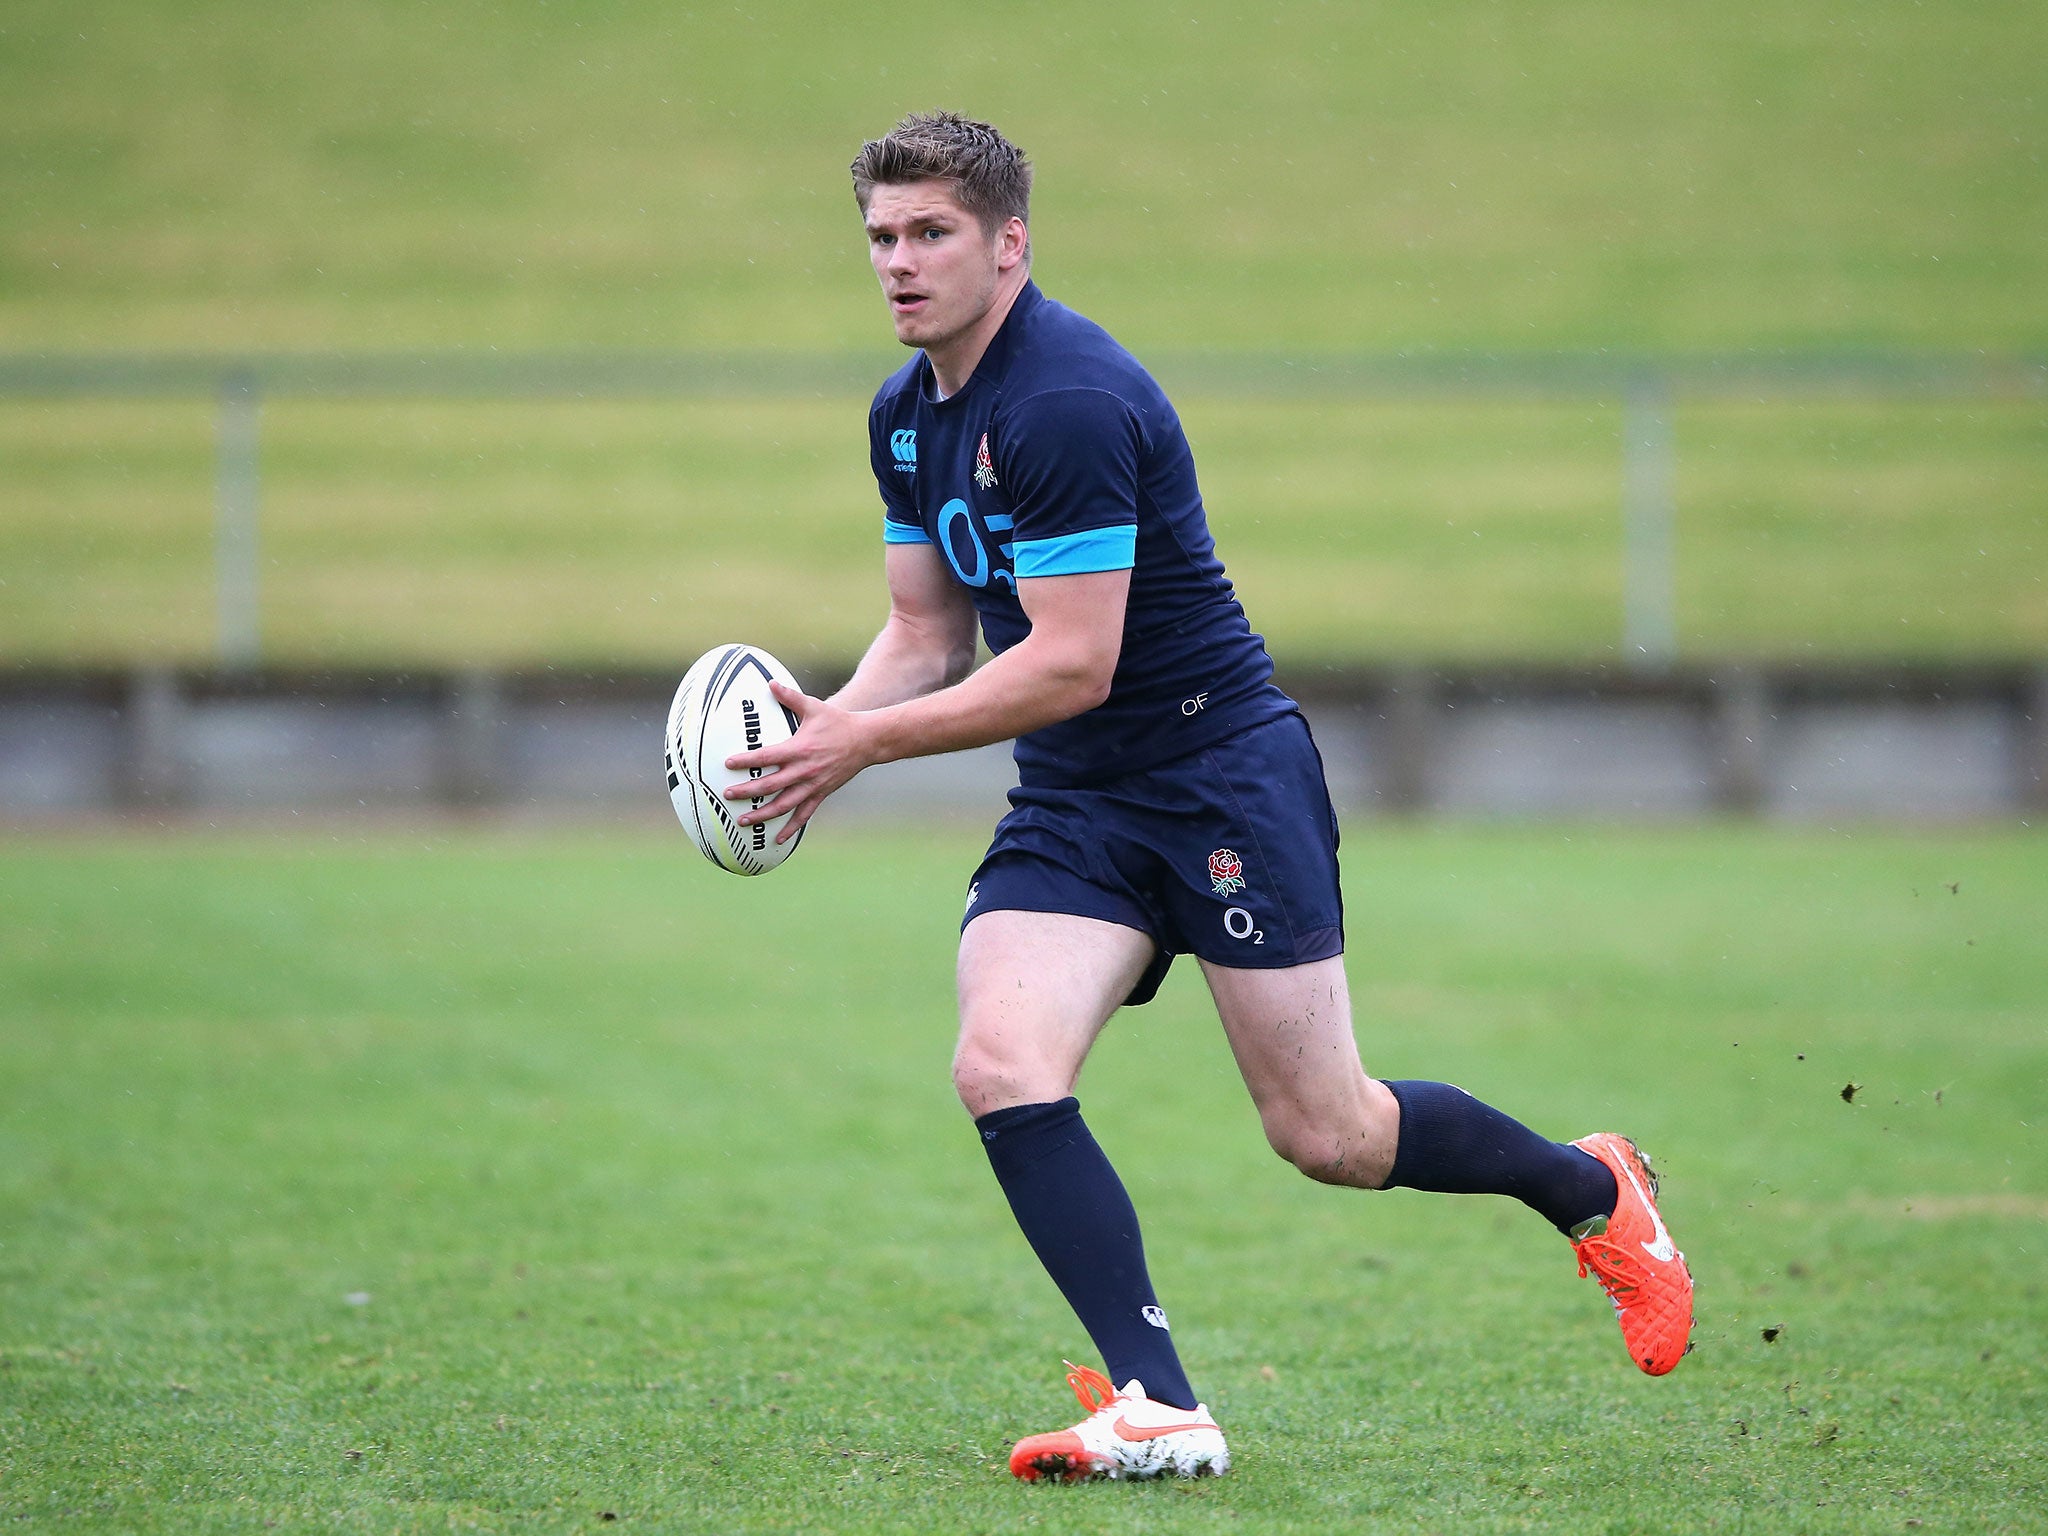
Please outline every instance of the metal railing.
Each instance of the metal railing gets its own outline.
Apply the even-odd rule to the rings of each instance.
[[[1147,358],[1169,392],[1356,397],[1528,396],[1619,401],[1623,415],[1620,473],[1624,567],[1622,654],[1631,669],[1655,672],[1676,658],[1674,531],[1677,517],[1673,407],[1681,397],[2048,397],[2048,359],[1985,354],[1779,353],[1661,356],[1612,352],[1531,354],[1412,352],[1370,356],[1289,357],[1239,353],[1164,353]],[[434,353],[102,354],[0,354],[0,397],[67,398],[210,397],[216,401],[215,546],[218,661],[246,668],[263,660],[258,620],[262,404],[272,398],[622,399],[676,397],[749,397],[865,393],[899,360],[890,354],[578,352],[529,353],[484,350]]]

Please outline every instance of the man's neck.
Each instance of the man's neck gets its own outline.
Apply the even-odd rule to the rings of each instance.
[[[966,386],[1007,317],[1029,279],[1028,269],[1020,265],[1013,275],[1005,275],[988,310],[976,324],[942,351],[926,350],[940,399],[950,398]]]

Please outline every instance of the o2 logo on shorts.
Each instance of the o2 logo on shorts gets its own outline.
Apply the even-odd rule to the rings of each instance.
[[[1230,848],[1220,848],[1209,854],[1208,871],[1214,892],[1220,896],[1232,895],[1246,888],[1247,883],[1240,857]],[[1257,928],[1252,914],[1244,907],[1230,906],[1224,912],[1223,925],[1228,935],[1235,940],[1264,944],[1263,931]]]
[[[1241,941],[1248,940],[1255,945],[1262,945],[1264,941],[1263,930],[1258,928],[1251,913],[1243,907],[1231,906],[1224,911],[1223,925],[1229,937]]]

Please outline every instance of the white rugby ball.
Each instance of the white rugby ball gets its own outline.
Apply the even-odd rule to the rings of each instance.
[[[795,733],[799,721],[768,690],[770,680],[798,686],[791,672],[766,651],[743,643],[714,647],[689,668],[675,694],[667,722],[665,748],[666,775],[672,803],[686,833],[709,861],[734,874],[759,875],[777,867],[796,850],[803,833],[777,844],[776,835],[788,822],[787,814],[744,827],[736,819],[741,810],[760,807],[762,798],[727,800],[722,791],[759,775],[762,770],[729,770],[724,764],[729,755],[783,742]]]

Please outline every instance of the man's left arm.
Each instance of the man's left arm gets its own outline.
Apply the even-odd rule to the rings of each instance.
[[[1119,658],[1131,571],[1127,569],[1020,578],[1016,592],[1032,628],[1024,638],[953,686],[895,705],[869,711],[849,711],[775,683],[775,696],[799,716],[800,728],[788,741],[728,758],[731,769],[766,768],[764,775],[736,787],[732,799],[771,795],[769,803],[740,817],[747,824],[793,812],[779,840],[796,835],[826,798],[864,769],[875,764],[977,747],[1011,739],[1086,712],[1106,699]]]

